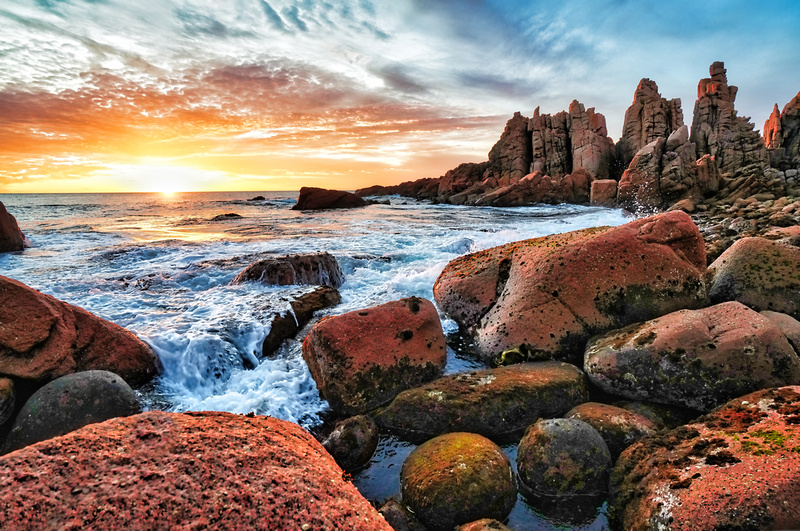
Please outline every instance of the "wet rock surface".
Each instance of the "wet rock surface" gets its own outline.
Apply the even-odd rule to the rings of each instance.
[[[322,395],[330,403],[332,410],[346,415],[359,414],[391,401],[400,391],[422,384],[439,376],[446,360],[445,340],[437,311],[430,301],[416,297],[413,297],[320,320],[310,331],[303,344],[303,355]]]
[[[271,285],[322,285],[337,288],[344,282],[344,274],[335,257],[326,252],[311,254],[299,254],[270,258],[253,263],[235,277],[230,283],[239,284],[249,281],[256,281]]]
[[[341,302],[341,296],[337,289],[326,286],[319,286],[312,291],[301,295],[290,302],[291,312],[286,312],[275,316],[271,323],[270,330],[262,344],[262,355],[269,356],[273,354],[285,340],[292,338],[306,325],[310,322],[315,312],[335,306]]]
[[[592,340],[587,348],[584,367],[590,380],[604,391],[615,395],[707,411],[737,396],[763,388],[800,383],[800,359],[782,331],[768,319],[738,302],[729,302],[698,310],[683,310],[653,320],[614,331]]]
[[[95,370],[79,372],[61,377],[42,387],[29,398],[17,415],[11,430],[2,449],[4,454],[34,443],[68,433],[89,424],[101,422],[112,418],[134,415],[141,412],[141,408],[134,392],[122,378],[112,372]]]
[[[422,386],[402,392],[387,406],[376,413],[375,420],[381,427],[390,430],[411,441],[420,442],[441,434],[463,431],[480,434],[500,442],[518,439],[529,425],[540,418],[558,416],[587,399],[585,377],[578,368],[566,363],[546,362],[517,364],[511,366],[446,376]]]
[[[431,531],[448,531],[461,524],[472,522],[481,518],[505,519],[516,501],[516,490],[511,466],[506,456],[499,447],[484,437],[470,433],[450,433],[430,440],[413,451],[403,464],[401,478],[403,503],[409,506],[420,521]]]
[[[583,421],[591,426],[601,435],[609,450],[613,462],[615,462],[624,449],[642,438],[654,434],[659,428],[654,422],[643,416],[631,411],[611,405],[592,402],[587,402],[572,409],[564,415],[565,417]]]
[[[15,217],[9,213],[2,202],[0,202],[0,253],[7,252],[22,251],[25,246],[25,238],[18,225]]]
[[[46,295],[10,278],[0,276],[0,340],[0,375],[41,385],[66,374],[88,370],[107,370],[119,375],[131,386],[142,385],[158,373],[158,362],[154,351],[131,332],[79,308]]]
[[[353,471],[367,464],[373,455],[378,444],[379,437],[377,424],[369,417],[364,415],[359,415],[344,420],[338,423],[332,432],[322,443],[325,448],[345,471]]]
[[[644,439],[623,453],[612,474],[610,519],[615,528],[635,530],[656,529],[792,529],[800,526],[800,429],[800,387],[794,386],[761,391],[735,399],[694,423],[660,435]]]
[[[594,334],[682,309],[699,307],[705,302],[705,250],[700,232],[684,212],[669,212],[613,228],[590,229],[518,242],[461,257],[449,263],[436,281],[433,290],[437,304],[462,327],[475,335],[480,356],[486,360],[497,360],[504,351],[517,349],[531,356],[541,356],[581,363],[585,342]]]
[[[222,413],[178,413],[150,412],[87,426],[77,431],[24,448],[0,458],[0,519],[9,529],[80,528],[124,528],[133,525],[143,528],[224,528],[309,529],[351,529],[392,531],[389,525],[352,485],[342,479],[342,470],[313,437],[297,425],[269,417],[252,417]]]

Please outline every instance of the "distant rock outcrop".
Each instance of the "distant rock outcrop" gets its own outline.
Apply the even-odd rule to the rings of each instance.
[[[368,205],[363,199],[350,192],[311,187],[301,187],[297,203],[291,208],[294,210],[314,210],[331,209],[354,208]]]
[[[623,126],[622,136],[616,146],[618,160],[622,167],[627,167],[637,152],[650,143],[661,138],[667,138],[683,125],[683,115],[680,98],[668,100],[662,97],[655,82],[643,77],[636,89],[632,105],[626,110]]]
[[[25,245],[25,238],[19,227],[15,218],[6,209],[3,203],[0,201],[0,252],[5,252],[22,251]]]
[[[721,172],[726,173],[755,164],[765,168],[768,161],[766,147],[763,140],[747,117],[738,117],[734,105],[738,88],[727,83],[726,69],[723,62],[714,62],[709,69],[710,78],[701,79],[698,86],[698,98],[695,104],[690,142],[695,143],[698,157],[708,154],[715,156]]]
[[[782,170],[800,168],[800,92],[786,105],[779,114],[777,103],[764,127],[764,137],[767,149],[770,150],[770,158],[773,166]]]

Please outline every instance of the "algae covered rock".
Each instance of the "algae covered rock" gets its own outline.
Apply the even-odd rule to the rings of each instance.
[[[467,431],[480,434],[500,442],[518,439],[529,425],[540,418],[558,416],[588,399],[585,376],[577,367],[563,362],[548,361],[515,365],[446,376],[422,386],[402,392],[389,405],[378,412],[375,417],[377,423],[411,441],[423,441],[435,436],[450,432]]]
[[[303,344],[303,356],[323,398],[327,400],[334,411],[347,415],[361,414],[390,401],[403,390],[422,384],[439,376],[446,361],[445,340],[437,310],[430,301],[416,297],[412,297],[374,307],[322,319],[311,329]]]
[[[763,238],[749,237],[738,240],[715,260],[708,268],[709,282],[709,296],[712,302],[738,301],[757,311],[766,310],[788,314],[800,320],[800,248]]]
[[[545,514],[551,514],[559,520],[577,522],[591,518],[606,495],[612,463],[608,447],[599,433],[586,423],[578,419],[544,419],[531,426],[520,442],[517,455],[517,465],[521,489],[530,503]]]
[[[640,441],[623,452],[614,469],[611,480],[609,518],[614,529],[637,530],[792,529],[800,529],[800,387],[794,386],[760,391],[735,399],[694,423]]]
[[[447,265],[434,285],[434,296],[439,306],[465,330],[475,335],[476,345],[482,359],[495,360],[506,350],[526,351],[532,357],[544,356],[580,364],[585,343],[592,335],[682,309],[701,307],[705,301],[705,249],[700,232],[686,213],[675,211],[639,220],[614,228],[595,228],[517,242],[458,258]]]
[[[575,407],[565,414],[565,418],[570,418],[583,421],[593,427],[602,437],[608,447],[612,461],[616,461],[623,450],[640,439],[656,432],[658,428],[652,421],[641,415],[616,406],[592,402],[588,402]]]
[[[584,367],[590,380],[606,392],[632,399],[645,400],[707,411],[737,396],[760,389],[800,382],[800,359],[782,331],[771,321],[738,302],[728,302],[699,310],[683,310],[650,321],[611,332],[592,340],[587,348]]]
[[[433,439],[415,449],[404,462],[401,473],[402,501],[411,508],[418,519],[432,531],[450,531],[456,526],[484,518],[505,519],[516,502],[516,489],[510,462],[499,447],[484,437],[470,433],[451,433]]]

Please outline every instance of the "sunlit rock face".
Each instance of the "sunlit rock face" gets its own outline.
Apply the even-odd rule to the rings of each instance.
[[[680,98],[670,99],[663,98],[659,92],[656,82],[644,77],[635,90],[633,102],[626,112],[624,118],[622,135],[616,146],[617,156],[622,167],[627,167],[634,156],[641,148],[660,138],[667,138],[684,124]]]
[[[768,159],[764,141],[747,117],[738,117],[734,105],[738,87],[728,84],[724,62],[714,62],[709,69],[710,77],[701,79],[698,86],[698,98],[695,104],[690,140],[695,143],[698,157],[708,154],[715,156],[720,170],[725,173],[754,164],[766,166]]]
[[[782,170],[800,168],[800,91],[786,106],[779,114],[777,103],[764,126],[764,138],[767,149],[770,150],[771,165]]]

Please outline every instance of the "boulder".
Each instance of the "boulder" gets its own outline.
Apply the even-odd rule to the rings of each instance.
[[[377,413],[375,419],[379,425],[394,432],[411,441],[421,441],[449,432],[466,431],[483,435],[499,442],[516,441],[528,426],[540,418],[558,416],[587,399],[587,390],[583,373],[576,367],[565,363],[549,361],[536,363],[527,363],[447,376],[422,386],[402,392],[388,406]]]
[[[8,421],[13,418],[16,404],[16,396],[13,379],[5,378],[0,378],[0,425],[4,424]]]
[[[270,258],[253,263],[231,280],[231,284],[239,284],[249,281],[256,281],[271,285],[324,285],[337,288],[344,282],[344,274],[335,257],[327,252],[322,253],[290,255]]]
[[[428,531],[403,504],[394,499],[389,499],[378,511],[395,531]]]
[[[16,379],[32,381],[40,385],[70,373],[88,370],[107,370],[119,375],[131,386],[143,384],[157,374],[159,365],[154,351],[132,333],[108,321],[102,319],[82,309],[41,293],[15,280],[0,275],[0,338],[0,375]]]
[[[778,105],[776,104],[772,114],[764,125],[764,138],[766,146],[770,153],[773,165],[782,170],[800,169],[800,91],[796,96],[783,108],[782,112],[778,113]]]
[[[494,519],[481,519],[458,527],[456,531],[512,531],[512,530],[499,521]]]
[[[698,158],[706,154],[714,156],[721,173],[727,173],[754,164],[764,168],[768,162],[767,150],[763,139],[748,118],[738,116],[734,104],[738,88],[727,83],[726,69],[723,62],[714,62],[709,69],[710,78],[701,79],[698,86],[698,97],[694,109],[690,141],[695,144]]]
[[[763,388],[800,383],[800,359],[781,330],[768,319],[737,302],[729,302],[698,310],[683,310],[650,321],[607,333],[592,340],[587,347],[584,368],[590,380],[604,391],[619,396],[681,406],[703,411],[707,411],[737,396]]]
[[[600,434],[608,447],[612,461],[615,462],[624,449],[640,439],[653,434],[658,430],[658,426],[646,417],[625,409],[611,405],[593,402],[588,402],[577,406],[565,414],[565,418],[580,420],[588,424]]]
[[[320,320],[310,331],[303,344],[303,356],[323,398],[327,400],[334,411],[347,415],[359,414],[391,401],[400,391],[422,384],[439,376],[446,362],[446,344],[437,310],[430,301],[416,297],[412,297],[374,307]]]
[[[449,531],[461,524],[469,523],[481,518],[505,519],[515,504],[517,496],[511,464],[501,449],[485,437],[470,433],[450,433],[433,439],[415,449],[404,462],[401,471],[402,502],[409,506],[419,520],[431,531]]]
[[[777,326],[786,337],[796,352],[800,353],[800,321],[787,314],[769,311],[761,311],[760,314],[764,317],[770,320],[773,324]]]
[[[634,413],[647,419],[655,425],[657,429],[673,429],[690,422],[699,416],[698,412],[692,409],[649,402],[626,400],[614,401],[613,405]]]
[[[800,529],[800,437],[797,432],[800,421],[800,386],[761,391],[735,399],[694,423],[666,433],[643,439],[623,452],[612,474],[609,517],[612,528],[631,530],[682,529],[704,530],[721,529]]]
[[[474,334],[479,355],[485,360],[496,360],[504,351],[515,350],[535,357],[546,356],[581,364],[585,343],[592,335],[682,309],[700,307],[705,301],[705,249],[701,235],[689,216],[682,212],[669,212],[616,227],[589,229],[517,242],[460,257],[448,264],[437,279],[433,291],[438,306],[468,332]]]
[[[40,388],[29,398],[17,415],[12,428],[6,440],[2,453],[7,453],[34,443],[68,433],[89,424],[101,422],[113,418],[134,415],[140,413],[141,409],[135,393],[125,381],[114,373],[101,370],[90,370],[62,376]]]
[[[4,204],[0,201],[0,252],[5,252],[22,251],[25,246],[25,238],[18,225],[15,217],[8,212]]]
[[[311,187],[301,187],[297,202],[292,208],[292,210],[312,210],[335,209],[354,208],[366,206],[368,204],[362,198],[350,192]]]
[[[618,182],[612,179],[605,179],[601,180],[596,180],[591,183],[590,194],[590,205],[595,206],[609,207],[610,208],[616,206],[616,199]]]
[[[596,514],[596,509],[606,496],[612,463],[610,453],[601,435],[587,423],[574,419],[542,419],[531,426],[520,442],[517,455],[517,466],[521,490],[532,505],[546,515],[552,515],[561,521],[567,520],[577,523],[590,519]]]
[[[341,302],[341,297],[338,291],[334,288],[326,286],[318,286],[312,291],[303,294],[290,302],[291,312],[286,312],[275,316],[271,323],[270,330],[262,343],[262,355],[269,356],[273,354],[285,340],[292,338],[306,325],[310,322],[315,312],[335,306]]]
[[[683,125],[683,113],[681,107],[681,100],[677,98],[670,100],[661,97],[656,83],[644,77],[639,83],[635,91],[633,102],[626,112],[624,118],[622,136],[616,145],[617,157],[622,167],[627,167],[637,152],[646,145],[660,138],[666,139]]]
[[[709,298],[715,303],[726,301],[738,301],[758,311],[768,310],[787,314],[800,319],[800,248],[758,237],[747,237],[738,240],[715,260],[708,268]]]
[[[24,448],[0,458],[0,519],[8,529],[81,528],[109,529],[142,528],[231,529],[235,528],[270,529],[350,529],[391,531],[391,527],[342,475],[342,470],[313,437],[295,424],[273,418],[207,412],[178,414],[155,411],[86,426],[80,430]]]
[[[348,472],[353,471],[369,463],[377,447],[379,438],[378,427],[372,419],[365,415],[358,415],[339,422],[331,433],[322,444],[342,468]]]

